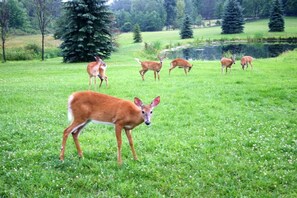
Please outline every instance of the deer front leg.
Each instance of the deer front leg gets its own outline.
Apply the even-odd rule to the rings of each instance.
[[[117,157],[118,165],[122,165],[121,150],[122,143],[122,139],[121,135],[122,127],[121,125],[116,125],[115,128],[116,137],[117,141]]]
[[[134,160],[138,160],[134,147],[133,138],[132,137],[132,133],[131,135],[132,130],[126,129],[125,128],[126,135],[128,139],[129,143],[133,156]]]
[[[184,67],[184,71],[187,76],[187,67]]]

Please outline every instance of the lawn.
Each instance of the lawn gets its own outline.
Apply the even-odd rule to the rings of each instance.
[[[154,81],[153,72],[147,72],[143,82],[139,74],[140,66],[134,59],[141,48],[141,44],[124,44],[120,39],[121,47],[107,62],[108,66],[109,88],[104,85],[97,91],[132,101],[135,95],[147,103],[157,96],[161,96],[161,103],[155,108],[151,126],[143,124],[133,130],[134,143],[139,160],[134,162],[127,139],[123,132],[122,166],[117,165],[115,132],[113,126],[89,124],[80,136],[81,146],[84,152],[84,158],[79,160],[72,137],[68,139],[64,162],[58,161],[63,131],[68,126],[67,113],[67,99],[72,92],[88,90],[88,77],[85,63],[64,64],[61,58],[49,59],[43,62],[38,60],[30,61],[9,62],[0,65],[0,142],[1,161],[0,178],[0,197],[297,197],[296,167],[297,147],[297,107],[297,51],[287,52],[276,58],[266,59],[258,59],[254,61],[254,70],[243,71],[238,61],[234,66],[231,73],[221,75],[220,61],[193,61],[194,67],[186,77],[183,70],[177,68],[168,74],[170,60],[166,59],[160,74],[162,80]]]

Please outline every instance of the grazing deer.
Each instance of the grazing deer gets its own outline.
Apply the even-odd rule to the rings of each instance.
[[[252,62],[254,58],[250,56],[243,56],[241,59],[241,63],[243,71],[246,67],[246,70],[248,68],[248,64],[250,64],[251,68],[252,71],[253,69],[253,67]]]
[[[222,74],[225,67],[226,69],[226,74],[227,72],[227,68],[230,68],[230,73],[231,71],[232,64],[235,64],[235,56],[230,57],[232,58],[227,58],[223,57],[221,60],[222,72]]]
[[[107,67],[106,63],[101,60],[103,59],[99,59],[101,58],[97,56],[95,57],[96,61],[94,62],[90,62],[87,66],[87,71],[89,75],[89,90],[91,86],[92,77],[94,80],[94,86],[96,90],[96,77],[100,77],[99,78],[101,81],[99,87],[100,88],[104,79],[106,82],[106,86],[108,86],[108,78],[105,73]]]
[[[140,64],[141,64],[142,69],[139,72],[142,77],[142,80],[144,80],[144,76],[147,71],[149,70],[153,70],[154,72],[154,78],[156,81],[156,72],[158,76],[158,80],[160,80],[160,76],[159,73],[162,67],[162,62],[165,57],[166,57],[166,53],[163,57],[160,57],[158,54],[158,60],[159,58],[160,62],[148,61],[141,61],[137,58],[135,58],[136,61]]]
[[[169,76],[171,71],[171,70],[175,68],[177,65],[180,68],[184,68],[184,71],[187,76],[187,73],[191,70],[193,65],[192,65],[187,61],[185,59],[179,58],[174,59],[170,64],[169,73]],[[188,72],[187,70],[188,68]]]
[[[115,133],[117,141],[117,160],[119,165],[122,164],[121,153],[122,138],[121,135],[122,129],[124,129],[130,145],[134,159],[137,160],[137,156],[134,147],[131,133],[133,128],[134,128],[143,122],[147,125],[150,125],[152,112],[153,108],[159,104],[160,100],[159,96],[154,99],[149,105],[144,105],[140,99],[136,97],[134,99],[134,104],[130,101],[125,100],[99,93],[90,91],[83,92],[78,92],[74,93],[69,97],[68,104],[68,118],[72,119],[72,123],[64,130],[60,155],[60,160],[64,161],[64,155],[66,143],[69,134],[72,134],[78,153],[79,157],[84,157],[78,140],[78,137],[82,129],[91,121],[103,124],[109,124],[115,126]]]

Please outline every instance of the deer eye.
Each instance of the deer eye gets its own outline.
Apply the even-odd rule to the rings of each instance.
[[[142,111],[142,115],[143,114],[146,112]]]
[[[154,113],[152,112],[154,111],[150,111],[150,114]]]

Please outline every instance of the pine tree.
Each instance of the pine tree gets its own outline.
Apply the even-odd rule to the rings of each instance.
[[[134,36],[133,37],[134,43],[138,43],[142,42],[142,40],[140,28],[138,24],[137,23],[134,27],[134,31],[133,32]]]
[[[186,15],[183,22],[182,28],[180,33],[181,39],[193,38],[193,31],[191,27],[191,23],[190,19],[188,15]]]
[[[224,11],[222,23],[221,29],[222,27],[222,34],[229,34],[242,33],[244,28],[244,20],[242,12],[242,8],[238,2],[237,0],[228,0],[224,8]]]
[[[64,4],[65,14],[65,21],[66,23],[63,28],[63,34],[61,38],[64,42],[61,44],[63,59],[64,62],[84,62],[93,61],[95,55],[99,55],[101,58],[105,58],[109,57],[113,48],[112,44],[111,25],[111,15],[106,4],[107,0],[72,0],[74,1],[69,1]]]
[[[275,0],[271,10],[270,19],[268,26],[269,26],[269,31],[272,32],[283,32],[284,30],[284,20],[283,15],[284,15],[281,2],[279,0]]]
[[[167,14],[166,15],[166,20],[165,25],[167,29],[170,29],[170,27],[175,25],[176,24],[177,10],[177,4],[176,0],[164,0],[164,7]]]

